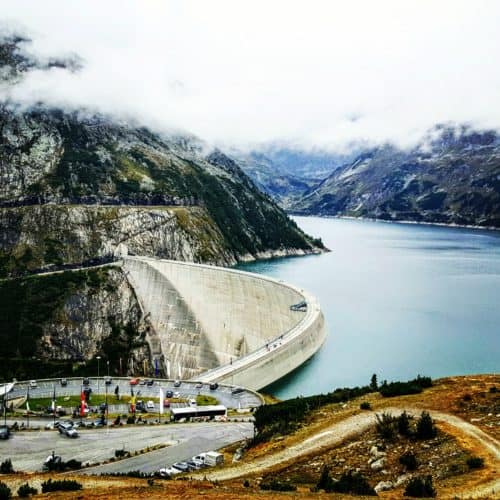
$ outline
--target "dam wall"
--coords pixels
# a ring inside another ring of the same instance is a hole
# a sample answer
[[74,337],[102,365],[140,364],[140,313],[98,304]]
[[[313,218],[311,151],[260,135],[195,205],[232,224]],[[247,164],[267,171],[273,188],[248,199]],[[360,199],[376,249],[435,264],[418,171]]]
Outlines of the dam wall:
[[[206,382],[216,381],[243,386],[257,390],[275,381],[299,366],[319,349],[325,338],[324,320],[318,303],[313,296],[295,287],[267,277],[235,270],[204,265],[142,257],[124,257],[123,267],[152,329],[150,344],[155,346],[151,354],[160,359],[169,378],[200,380]],[[305,301],[306,307],[295,310],[289,307]]]

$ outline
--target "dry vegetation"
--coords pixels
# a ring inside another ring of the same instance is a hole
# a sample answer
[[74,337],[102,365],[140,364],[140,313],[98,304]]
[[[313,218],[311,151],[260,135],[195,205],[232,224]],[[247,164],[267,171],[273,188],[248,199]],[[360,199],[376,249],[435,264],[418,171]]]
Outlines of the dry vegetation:
[[[335,478],[347,470],[359,470],[373,487],[381,481],[396,481],[408,474],[426,475],[431,473],[438,498],[491,498],[491,483],[498,480],[499,454],[498,441],[488,448],[454,422],[437,421],[438,434],[435,438],[421,441],[399,435],[393,440],[383,440],[373,426],[349,437],[336,446],[320,448],[310,454],[285,462],[272,462],[273,456],[309,439],[333,425],[353,416],[371,415],[375,423],[375,413],[381,414],[385,408],[405,408],[413,411],[418,416],[423,409],[455,416],[479,428],[492,438],[498,439],[500,434],[500,394],[491,387],[500,388],[500,377],[491,375],[454,377],[437,380],[434,386],[417,395],[388,398],[383,398],[376,392],[344,404],[328,405],[310,415],[305,423],[292,435],[276,438],[247,451],[240,463],[230,466],[228,470],[251,464],[265,457],[271,466],[267,469],[225,481],[214,481],[181,479],[170,481],[155,480],[150,485],[146,479],[119,478],[91,478],[74,476],[84,485],[83,491],[54,494],[51,498],[165,498],[195,497],[213,499],[254,498],[312,498],[333,497],[321,491],[311,491],[319,478],[324,464],[329,465],[331,476]],[[16,491],[19,485],[27,481],[37,487],[48,475],[6,475],[0,478]],[[296,492],[285,493],[261,490],[259,484],[272,478],[291,483],[298,488]],[[418,468],[414,473],[398,461],[405,451],[412,451],[417,458]],[[381,498],[402,498],[404,491],[404,479],[393,490],[378,492]],[[385,459],[383,467],[374,471],[368,462],[373,456],[375,446]],[[472,470],[467,464],[467,459],[474,456],[484,458],[484,467]],[[359,406],[362,401],[370,402],[371,410],[361,410]],[[227,450],[226,459],[229,464],[236,446]],[[353,498],[346,495],[333,494],[335,498]],[[414,418],[411,425],[416,426]]]

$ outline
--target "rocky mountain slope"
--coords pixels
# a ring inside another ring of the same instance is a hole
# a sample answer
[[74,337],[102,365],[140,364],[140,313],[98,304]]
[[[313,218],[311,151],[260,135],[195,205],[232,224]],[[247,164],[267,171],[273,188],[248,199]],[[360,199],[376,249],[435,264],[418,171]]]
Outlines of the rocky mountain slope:
[[287,209],[293,206],[293,200],[302,195],[320,182],[339,166],[354,158],[355,154],[339,155],[322,152],[294,150],[286,148],[273,147],[258,151],[244,152],[232,151],[231,156],[235,158],[244,171],[248,174],[261,190],[269,194],[282,207]]
[[391,220],[399,220],[494,227],[500,227],[500,138],[495,132],[475,132],[463,126],[459,131],[445,127],[437,127],[426,141],[409,151],[403,151],[389,145],[371,150],[359,156],[352,162],[337,169],[327,178],[294,201],[292,211],[301,214],[332,215],[343,215]]
[[53,376],[66,376],[79,373],[80,368],[85,371],[84,362],[91,360],[86,370],[97,369],[95,356],[100,355],[109,361],[112,373],[118,373],[120,365],[124,374],[134,365],[142,364],[143,359],[150,359],[147,341],[148,324],[144,320],[134,292],[120,267],[106,267],[5,280],[0,280],[0,379],[6,380]]
[[[234,161],[217,151],[205,156],[200,142],[190,137],[163,136],[146,129],[83,111],[65,111],[42,106],[24,110],[6,98],[0,105],[0,217],[0,275],[10,275],[54,265],[83,262],[97,258],[108,258],[123,252],[222,264],[232,264],[238,261],[265,256],[308,253],[319,250],[319,243],[303,233],[269,197],[260,192]],[[18,46],[21,39],[7,39],[0,46],[0,73],[4,88],[14,85],[35,63],[23,55]],[[58,66],[74,68],[75,64],[57,62]]]

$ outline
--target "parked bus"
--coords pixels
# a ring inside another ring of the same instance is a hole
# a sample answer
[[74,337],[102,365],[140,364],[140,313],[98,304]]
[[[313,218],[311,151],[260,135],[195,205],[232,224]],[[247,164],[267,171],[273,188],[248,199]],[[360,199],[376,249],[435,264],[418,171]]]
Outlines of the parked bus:
[[222,405],[208,405],[206,406],[200,406],[194,407],[192,406],[180,408],[171,408],[171,420],[177,421],[181,419],[185,419],[201,417],[206,417],[213,418],[217,416],[227,416],[227,408]]

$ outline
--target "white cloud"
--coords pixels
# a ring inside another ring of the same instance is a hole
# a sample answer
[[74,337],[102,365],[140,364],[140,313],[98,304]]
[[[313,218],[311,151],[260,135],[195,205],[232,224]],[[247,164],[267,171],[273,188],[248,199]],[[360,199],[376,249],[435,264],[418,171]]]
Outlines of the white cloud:
[[84,106],[132,117],[155,128],[187,130],[209,141],[233,146],[272,141],[290,141],[302,145],[336,149],[354,140],[377,141],[392,140],[405,145],[423,134],[425,130],[439,122],[470,122],[476,126],[500,128],[500,32],[498,28],[500,2],[443,0],[397,1],[208,1],[52,1],[4,0],[0,5],[0,18],[11,26],[19,26],[34,39],[33,50],[45,56],[77,53],[84,59],[84,70],[74,74],[58,70],[32,72],[14,92],[14,97],[26,103],[40,101],[74,107]]

